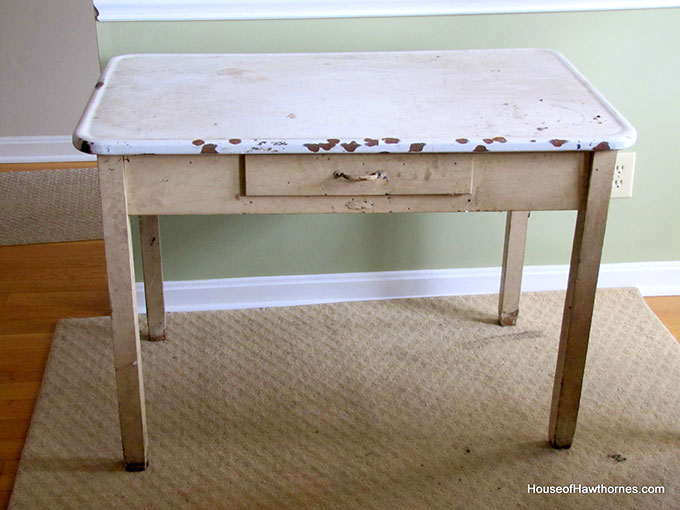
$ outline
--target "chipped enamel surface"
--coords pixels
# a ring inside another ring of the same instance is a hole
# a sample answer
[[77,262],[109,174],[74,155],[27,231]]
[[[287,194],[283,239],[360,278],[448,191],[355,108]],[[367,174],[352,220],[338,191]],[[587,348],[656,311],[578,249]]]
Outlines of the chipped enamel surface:
[[74,133],[74,145],[83,152],[99,154],[137,154],[378,153],[583,151],[624,149],[635,143],[636,131],[558,52],[532,49],[405,52],[278,54],[127,55],[110,60]]

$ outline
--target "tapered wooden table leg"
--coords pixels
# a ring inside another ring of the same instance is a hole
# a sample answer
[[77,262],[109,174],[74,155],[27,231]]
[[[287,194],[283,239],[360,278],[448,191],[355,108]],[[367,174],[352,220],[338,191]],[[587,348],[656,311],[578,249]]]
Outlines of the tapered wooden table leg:
[[507,214],[504,249],[499,300],[498,320],[501,326],[515,326],[518,314],[521,286],[529,211],[509,211]]
[[124,178],[124,159],[120,157],[105,157],[99,156],[99,174],[109,291],[111,308],[111,318],[115,371],[122,442],[125,466],[128,471],[137,471],[144,470],[148,464],[146,420],[141,357],[131,239]]
[[571,446],[577,420],[597,282],[616,155],[616,151],[593,152],[585,202],[578,212],[572,251],[570,274],[565,304],[552,400],[549,429],[549,441],[554,448],[567,448]]
[[140,228],[142,263],[143,264],[146,310],[150,341],[165,340],[166,336],[163,284],[163,277],[161,257],[159,218],[155,215],[140,216]]

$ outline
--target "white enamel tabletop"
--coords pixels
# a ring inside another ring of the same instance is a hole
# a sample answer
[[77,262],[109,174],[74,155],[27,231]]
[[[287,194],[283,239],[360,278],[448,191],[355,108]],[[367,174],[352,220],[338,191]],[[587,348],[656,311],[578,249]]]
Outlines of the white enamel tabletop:
[[129,55],[111,59],[75,132],[74,145],[82,151],[98,154],[296,153],[363,153],[616,150],[632,146],[637,132],[558,52],[532,49],[407,52],[276,54],[199,54]]

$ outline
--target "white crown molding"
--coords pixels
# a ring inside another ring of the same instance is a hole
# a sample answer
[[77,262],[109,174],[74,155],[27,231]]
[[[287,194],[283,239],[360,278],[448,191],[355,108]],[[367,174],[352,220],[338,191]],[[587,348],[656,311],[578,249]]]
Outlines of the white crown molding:
[[[286,306],[335,302],[454,295],[493,294],[499,292],[500,268],[459,269],[379,272],[241,278],[187,281],[172,281],[164,283],[166,309],[171,312]],[[643,295],[680,295],[680,261],[635,263],[602,264],[598,287],[638,287]],[[546,266],[528,266],[523,270],[522,291],[566,290],[568,265]],[[143,283],[137,283],[137,296],[140,314],[145,312]]]
[[74,148],[71,136],[14,136],[12,137],[0,137],[0,163],[27,163],[50,162],[68,162],[91,161],[97,160],[95,156],[82,153]]
[[190,20],[227,20],[375,17],[443,15],[530,13],[638,9],[680,7],[680,2],[667,0],[478,0],[474,2],[467,0],[423,0],[417,3],[410,0],[373,0],[369,2],[362,0],[204,0],[197,2],[174,0],[147,0],[143,1],[123,0],[95,0],[99,21],[167,21]]

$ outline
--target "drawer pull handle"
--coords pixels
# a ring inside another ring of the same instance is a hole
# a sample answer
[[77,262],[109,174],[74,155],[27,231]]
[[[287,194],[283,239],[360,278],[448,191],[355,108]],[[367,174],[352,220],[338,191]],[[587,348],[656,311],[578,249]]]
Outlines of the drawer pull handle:
[[372,172],[368,174],[356,176],[350,175],[344,172],[339,171],[335,171],[333,175],[335,179],[336,178],[343,178],[350,181],[369,181],[382,179],[383,180],[388,180],[387,175],[382,171],[378,171]]

